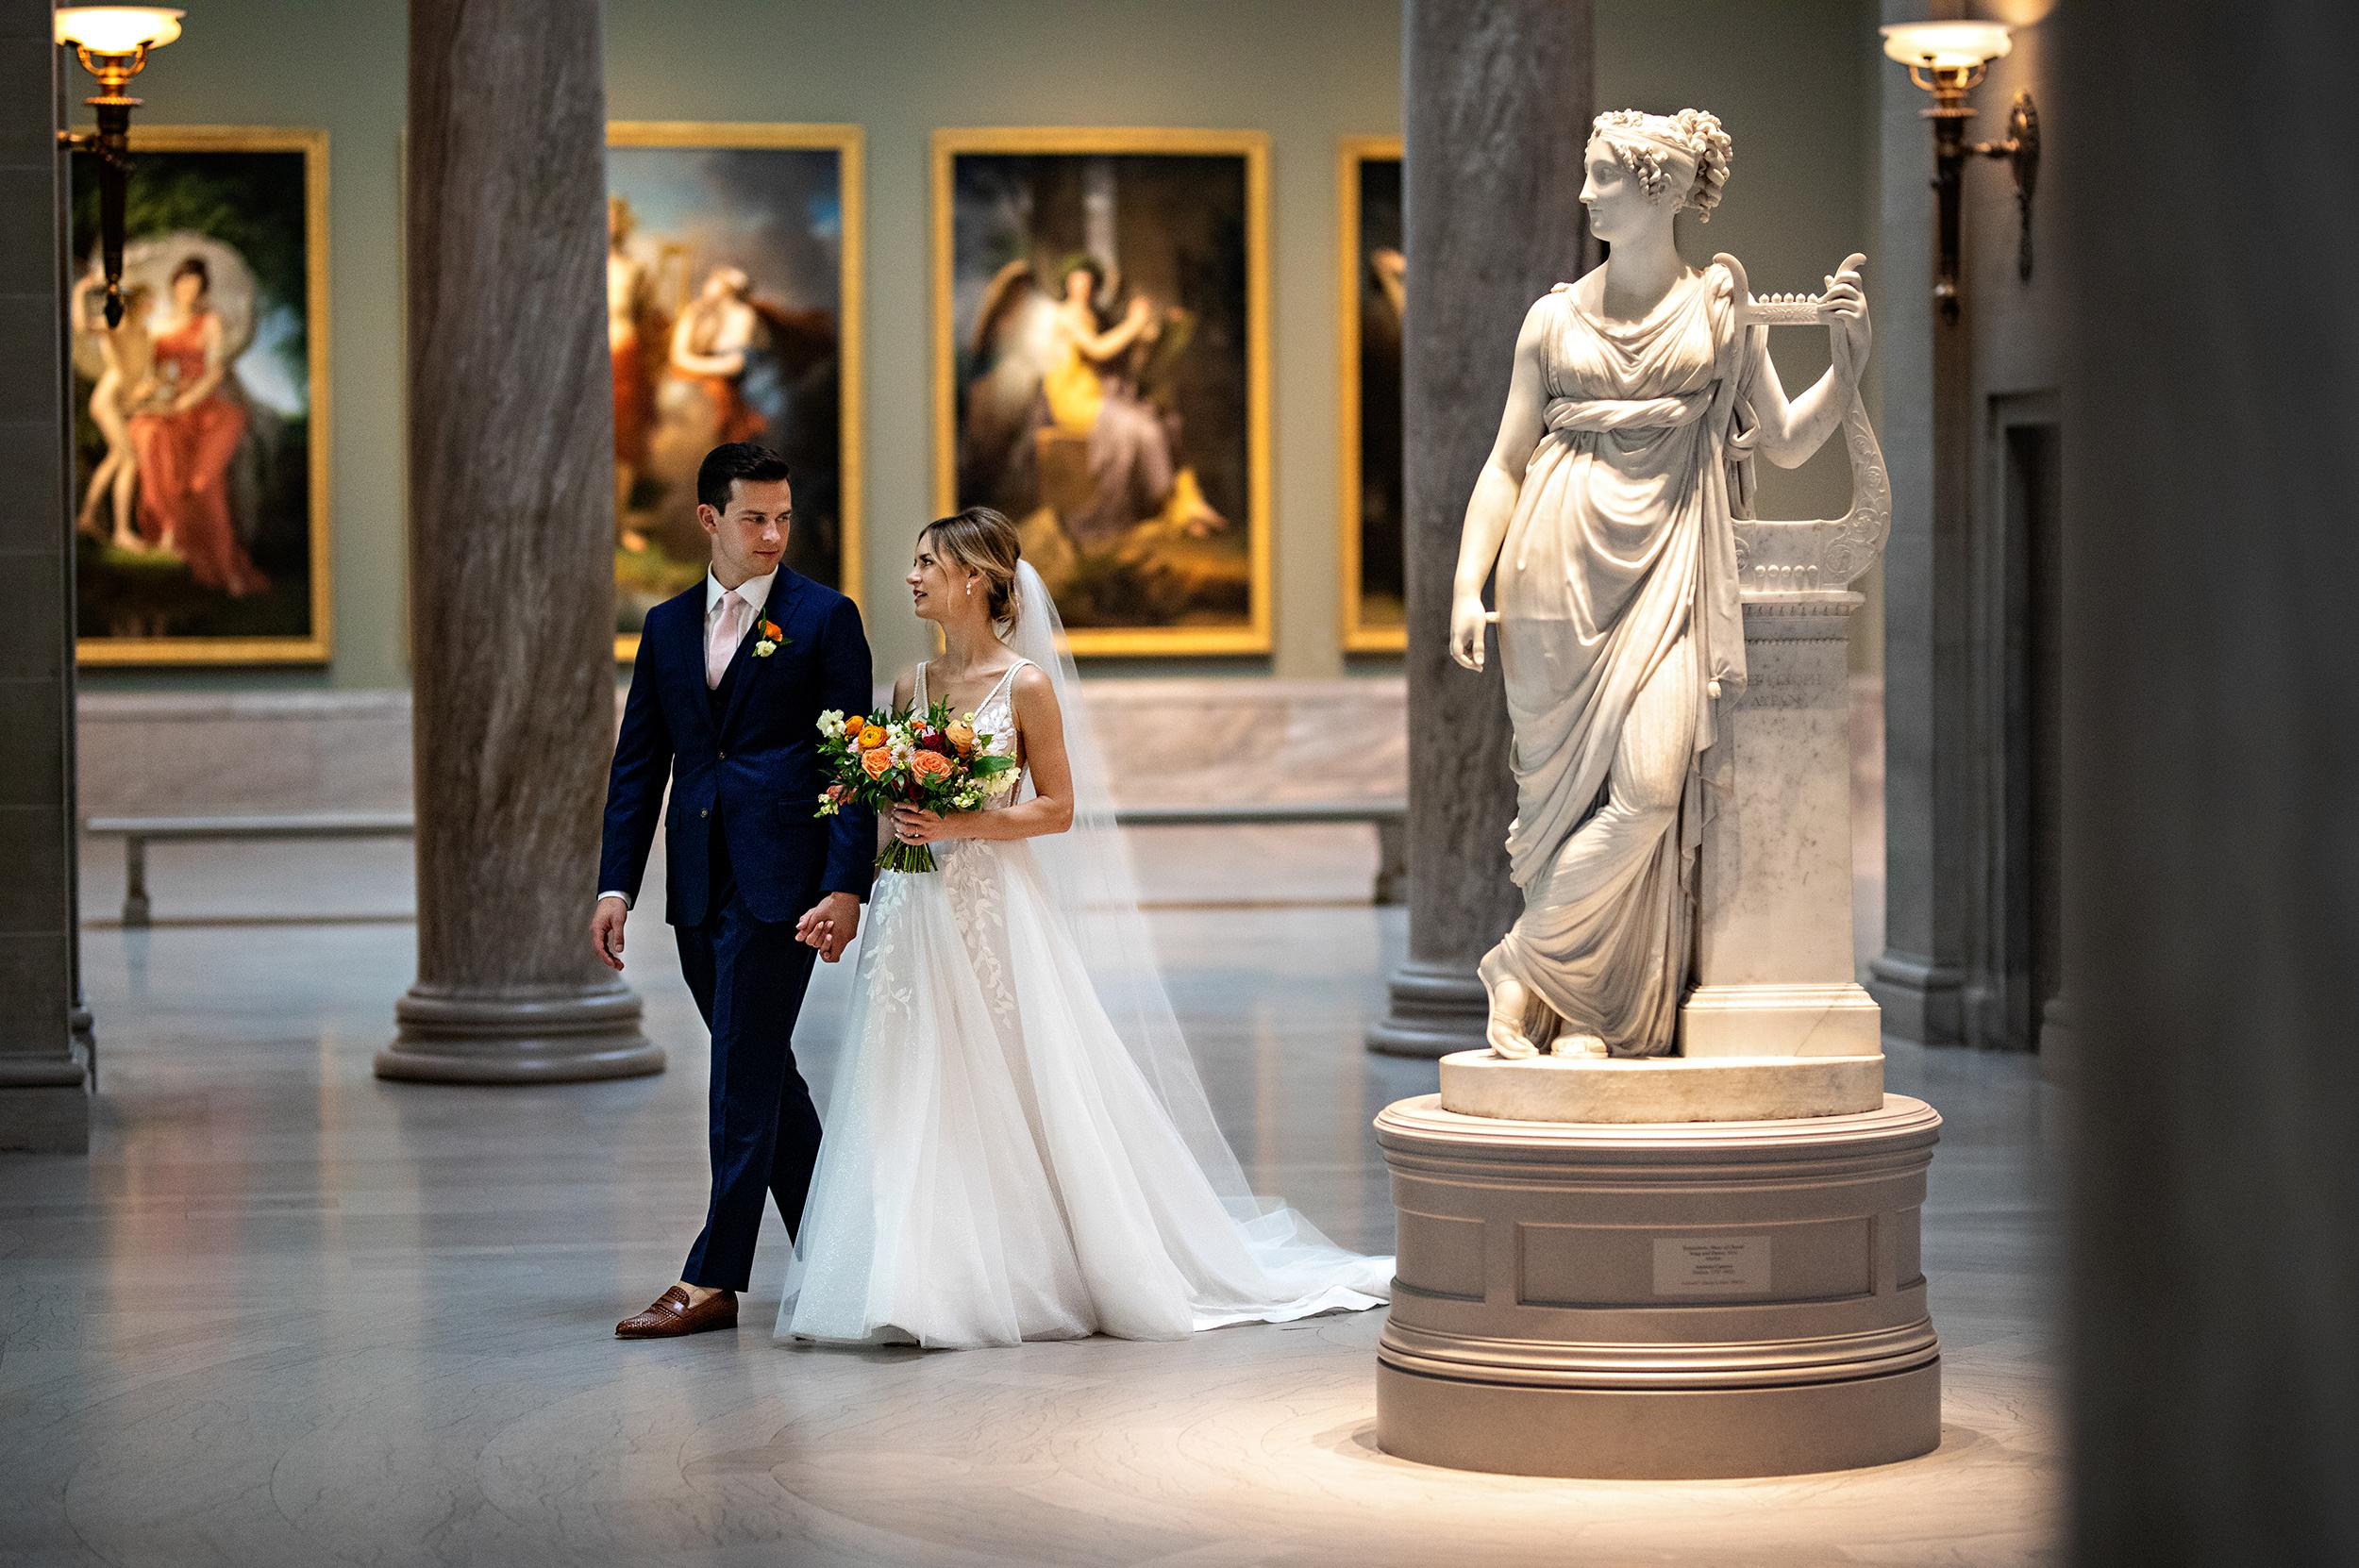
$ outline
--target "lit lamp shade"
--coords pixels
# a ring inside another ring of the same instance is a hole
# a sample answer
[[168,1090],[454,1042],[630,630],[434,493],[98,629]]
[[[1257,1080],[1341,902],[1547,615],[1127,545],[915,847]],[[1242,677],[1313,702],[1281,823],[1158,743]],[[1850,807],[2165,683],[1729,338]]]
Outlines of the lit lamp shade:
[[1975,70],[2011,51],[2010,29],[2004,24],[1969,21],[1946,21],[1885,25],[1880,28],[1886,56],[1903,64],[1938,71]]
[[70,7],[54,12],[54,36],[58,43],[86,50],[92,56],[124,57],[137,54],[143,46],[153,50],[180,37],[183,9],[153,7]]

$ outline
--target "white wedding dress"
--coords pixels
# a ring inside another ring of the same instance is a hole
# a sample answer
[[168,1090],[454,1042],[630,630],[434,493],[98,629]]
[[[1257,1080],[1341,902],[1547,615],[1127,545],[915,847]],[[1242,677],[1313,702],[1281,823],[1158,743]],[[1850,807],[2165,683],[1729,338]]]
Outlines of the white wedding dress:
[[[1380,1306],[1389,1295],[1392,1260],[1340,1250],[1293,1209],[1253,1197],[1212,1115],[1155,969],[1121,841],[1102,813],[1079,813],[1076,833],[1012,842],[957,839],[935,844],[936,873],[879,873],[865,922],[845,1043],[777,1327],[778,1340],[967,1347],[1103,1334],[1173,1340],[1213,1326]],[[1102,799],[1102,763],[1050,639],[1054,609],[1027,566],[1020,652],[1034,652],[1060,688],[1079,800]],[[1011,670],[977,711],[977,728],[1020,759]],[[929,701],[921,664],[915,701]]]

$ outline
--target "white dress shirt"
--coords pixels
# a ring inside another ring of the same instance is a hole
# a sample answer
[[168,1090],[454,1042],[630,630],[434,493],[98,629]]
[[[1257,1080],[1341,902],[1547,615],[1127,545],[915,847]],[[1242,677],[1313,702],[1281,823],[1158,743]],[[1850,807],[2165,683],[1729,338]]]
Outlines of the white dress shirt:
[[[737,587],[736,593],[751,609],[749,625],[759,626],[778,573],[775,567],[770,573],[748,579]],[[698,643],[700,661],[720,615],[723,597],[729,592],[710,570],[705,579],[706,606],[702,636]],[[598,899],[622,898],[628,909],[634,903],[622,891],[601,891]],[[698,674],[701,681],[704,673],[700,667]]]

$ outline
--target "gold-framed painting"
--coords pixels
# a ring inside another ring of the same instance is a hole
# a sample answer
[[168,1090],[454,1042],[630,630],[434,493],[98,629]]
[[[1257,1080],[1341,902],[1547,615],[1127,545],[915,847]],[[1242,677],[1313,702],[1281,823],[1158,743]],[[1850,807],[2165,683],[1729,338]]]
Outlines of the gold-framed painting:
[[937,129],[932,139],[932,247],[936,507],[944,514],[968,505],[991,505],[1017,521],[1029,558],[1055,594],[1076,655],[1264,654],[1271,646],[1268,139],[1259,131],[1066,127]]
[[68,330],[74,366],[76,662],[95,666],[317,664],[328,660],[332,638],[326,131],[311,128],[152,125],[133,130],[126,193],[121,323],[104,320],[95,154],[73,154]]
[[1406,269],[1401,204],[1402,140],[1397,136],[1345,138],[1340,144],[1337,175],[1339,197],[1339,438],[1338,503],[1341,615],[1345,650],[1354,653],[1397,653],[1406,648],[1402,418],[1402,324]]
[[861,584],[862,130],[852,125],[614,122],[608,126],[608,313],[614,402],[616,659],[632,659],[646,610],[698,580],[709,567],[709,542],[695,521],[694,475],[705,452],[724,441],[747,440],[778,449],[793,466],[795,515],[786,564],[858,599]]

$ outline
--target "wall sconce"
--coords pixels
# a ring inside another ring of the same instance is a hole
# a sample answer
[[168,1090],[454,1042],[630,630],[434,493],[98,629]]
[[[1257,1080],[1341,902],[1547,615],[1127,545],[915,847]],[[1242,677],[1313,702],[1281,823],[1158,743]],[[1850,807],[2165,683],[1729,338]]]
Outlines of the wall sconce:
[[1955,321],[1961,310],[1957,279],[1960,246],[1961,170],[1966,155],[2006,159],[2012,167],[2020,220],[2016,275],[2026,281],[2032,275],[2033,253],[2030,215],[2040,154],[2040,132],[2036,108],[2029,92],[2018,92],[2010,108],[2005,140],[1967,143],[1964,139],[1966,123],[1975,112],[1966,102],[1967,93],[1983,80],[1989,61],[2011,51],[2010,28],[1999,23],[1952,21],[1887,25],[1880,28],[1886,56],[1908,66],[1912,81],[1933,95],[1933,105],[1921,112],[1933,124],[1936,157],[1934,187],[1938,194],[1939,272],[1934,292],[1946,320]]
[[99,81],[101,92],[85,100],[97,116],[94,132],[59,131],[61,148],[96,153],[100,160],[101,242],[106,288],[104,312],[110,328],[120,324],[125,308],[120,288],[125,234],[125,182],[129,165],[128,136],[131,110],[142,103],[123,91],[144,67],[148,54],[180,37],[181,9],[146,7],[70,7],[54,12],[55,42],[74,48],[83,67]]

